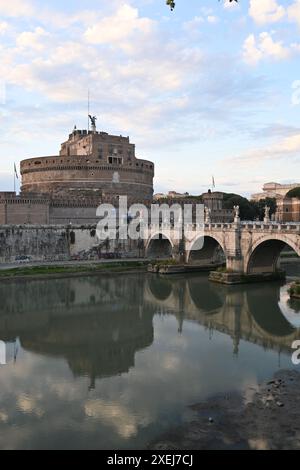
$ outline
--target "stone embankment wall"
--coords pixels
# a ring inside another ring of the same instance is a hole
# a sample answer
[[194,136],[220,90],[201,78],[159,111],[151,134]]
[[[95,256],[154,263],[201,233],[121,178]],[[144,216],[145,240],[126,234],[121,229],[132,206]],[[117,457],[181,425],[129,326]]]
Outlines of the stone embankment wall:
[[95,260],[110,257],[112,253],[117,254],[122,258],[144,257],[144,250],[142,244],[131,240],[120,241],[116,240],[101,242],[98,238],[96,232],[96,225],[73,226],[53,225],[47,226],[37,225],[33,226],[25,225],[21,226],[11,225],[2,225],[0,228],[0,263],[5,263],[14,262],[19,256],[29,256],[34,261],[84,260]]

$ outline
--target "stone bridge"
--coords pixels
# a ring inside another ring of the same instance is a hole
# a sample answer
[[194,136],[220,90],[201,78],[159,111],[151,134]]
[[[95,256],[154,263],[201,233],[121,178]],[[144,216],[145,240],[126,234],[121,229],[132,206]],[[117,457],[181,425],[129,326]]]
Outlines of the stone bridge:
[[150,258],[162,257],[172,257],[186,264],[202,266],[212,266],[223,260],[226,264],[227,269],[233,272],[248,274],[275,273],[281,251],[288,245],[300,257],[300,223],[283,224],[272,222],[267,223],[259,222],[242,222],[238,220],[232,223],[206,223],[202,225],[192,224],[186,226],[184,236],[179,239],[178,232],[164,224],[150,226],[148,239],[146,243],[146,256]]

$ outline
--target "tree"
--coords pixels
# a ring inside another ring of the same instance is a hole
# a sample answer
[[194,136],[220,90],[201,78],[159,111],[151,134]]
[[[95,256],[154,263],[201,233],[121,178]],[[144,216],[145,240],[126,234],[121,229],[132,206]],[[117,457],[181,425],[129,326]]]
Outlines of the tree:
[[[173,0],[166,0],[166,4],[170,7],[171,11],[173,11],[176,5],[175,1]],[[237,3],[238,3],[238,0],[229,0],[230,3],[234,1]]]
[[240,208],[240,216],[242,220],[254,220],[256,213],[255,209],[249,200],[239,195],[232,193],[224,193],[223,198],[223,205],[225,209],[232,209],[233,211],[233,207],[238,205]]
[[254,209],[255,213],[255,218],[260,219],[258,220],[263,220],[265,215],[265,206],[271,207],[270,208],[270,216],[272,216],[276,211],[277,206],[276,199],[277,198],[266,198],[258,201],[252,201],[250,202]]
[[293,189],[288,192],[286,196],[288,198],[296,198],[300,199],[300,187],[297,187]]

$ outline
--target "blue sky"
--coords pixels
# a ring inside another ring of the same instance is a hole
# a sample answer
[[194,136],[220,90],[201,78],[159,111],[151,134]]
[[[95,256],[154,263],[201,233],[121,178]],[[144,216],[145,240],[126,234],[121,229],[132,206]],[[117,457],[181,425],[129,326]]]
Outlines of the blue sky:
[[249,195],[260,190],[267,181],[292,182],[300,180],[300,0],[241,0],[239,4],[213,0],[176,0],[176,10],[171,12],[162,0],[96,0],[92,2],[51,0],[0,0],[0,111],[1,129],[0,152],[0,190],[9,190],[13,188],[12,162],[39,155],[57,155],[60,145],[75,125],[80,128],[86,128],[87,89],[91,92],[92,112],[98,116],[98,128],[105,131],[130,136],[137,147],[137,156],[153,160],[156,165],[155,191],[173,190],[200,193],[208,188],[214,175],[217,189]]

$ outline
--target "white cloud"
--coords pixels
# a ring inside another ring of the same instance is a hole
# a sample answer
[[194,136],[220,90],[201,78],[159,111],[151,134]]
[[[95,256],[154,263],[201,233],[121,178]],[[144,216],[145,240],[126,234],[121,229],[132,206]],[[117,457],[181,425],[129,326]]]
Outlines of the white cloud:
[[6,33],[9,27],[8,23],[4,22],[0,22],[0,36]]
[[294,4],[288,7],[288,17],[290,21],[295,22],[297,23],[300,28],[300,0],[295,0]]
[[150,423],[151,419],[145,415],[141,417],[136,416],[128,410],[121,404],[114,402],[109,402],[99,399],[90,399],[84,404],[84,409],[86,416],[100,421],[114,428],[116,431],[122,438],[127,439],[137,434],[139,426],[144,426]]
[[[34,135],[41,131],[41,120],[44,126],[42,132],[63,138],[63,129],[74,124],[85,125],[84,109],[88,86],[92,89],[93,112],[101,114],[98,127],[110,132],[127,133],[137,144],[141,156],[150,157],[152,151],[163,169],[162,160],[166,157],[166,171],[161,178],[165,182],[168,177],[169,159],[173,158],[173,152],[179,154],[193,145],[204,145],[200,155],[205,154],[205,146],[212,141],[212,148],[218,144],[219,137],[231,138],[232,123],[236,123],[241,134],[248,132],[248,122],[243,121],[240,127],[241,115],[247,110],[257,113],[257,106],[266,107],[271,91],[265,78],[242,68],[230,49],[221,52],[214,42],[216,35],[212,35],[210,45],[205,42],[211,30],[206,23],[215,22],[214,11],[199,10],[199,16],[182,25],[178,19],[171,25],[161,21],[154,15],[155,21],[128,4],[122,5],[121,1],[94,11],[72,11],[69,16],[59,9],[47,10],[43,5],[28,19],[9,19],[10,34],[0,39],[0,63],[5,71],[9,102],[7,107],[9,128],[5,129],[6,149],[10,145],[10,154],[22,157],[24,152],[39,152],[32,143],[37,141]],[[296,43],[287,47],[267,32],[260,35],[250,35],[245,42],[244,57],[249,63],[258,63],[264,59],[282,59],[297,51],[298,47]],[[182,169],[179,162],[173,177],[180,181]],[[186,168],[186,181],[192,181],[196,188],[197,183]],[[27,148],[22,147],[16,142],[15,135],[19,136]],[[195,32],[199,41],[192,40],[188,33]],[[38,103],[46,119],[42,119],[42,112],[33,107]],[[158,148],[163,149],[160,156],[155,152]],[[225,15],[221,8],[218,13]],[[160,169],[158,177],[164,172]]]
[[216,24],[219,22],[219,18],[212,14],[204,15],[206,16],[196,16],[192,19],[183,23],[183,29],[188,33],[195,36],[195,35],[199,35],[201,32],[205,23]]
[[298,133],[284,138],[270,145],[252,149],[239,157],[236,157],[226,161],[230,161],[235,164],[239,162],[243,165],[247,165],[262,162],[266,160],[279,159],[287,159],[287,157],[299,159],[300,149],[300,134]]
[[252,65],[255,65],[262,59],[263,55],[261,50],[257,47],[256,40],[254,34],[250,34],[246,39],[243,46],[243,54],[244,60],[248,63]]
[[126,3],[117,10],[116,15],[104,18],[88,28],[85,33],[85,38],[89,43],[96,44],[102,44],[107,43],[111,44],[120,42],[127,39],[135,33],[139,33],[145,35],[151,32],[155,23],[148,18],[140,18],[137,10]]
[[283,46],[282,41],[274,41],[269,32],[264,32],[259,35],[258,41],[252,33],[246,39],[243,46],[243,57],[246,62],[251,65],[256,65],[260,61],[265,58],[270,58],[276,60],[282,60],[287,58],[291,56],[291,51],[288,47]]
[[34,31],[25,31],[23,32],[17,37],[16,42],[17,46],[21,48],[28,49],[32,49],[38,51],[42,50],[45,46],[46,45],[42,42],[44,38],[49,37],[49,33],[44,30],[44,29],[40,27],[36,27]]
[[253,19],[256,23],[260,24],[273,23],[277,22],[285,16],[286,12],[284,7],[278,4],[276,0],[250,0],[249,14]]
[[207,21],[210,23],[218,23],[219,19],[219,18],[213,15],[209,15],[207,18]]
[[26,0],[9,0],[11,1],[4,0],[0,0],[0,15],[10,17],[16,17],[29,16],[33,14],[34,10],[33,6],[32,6],[31,2],[30,2]]

